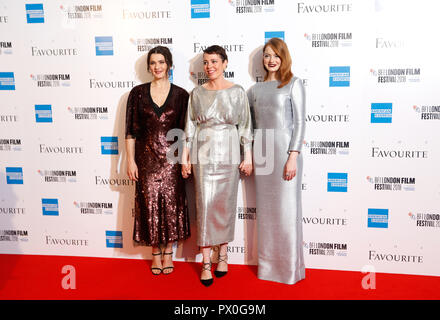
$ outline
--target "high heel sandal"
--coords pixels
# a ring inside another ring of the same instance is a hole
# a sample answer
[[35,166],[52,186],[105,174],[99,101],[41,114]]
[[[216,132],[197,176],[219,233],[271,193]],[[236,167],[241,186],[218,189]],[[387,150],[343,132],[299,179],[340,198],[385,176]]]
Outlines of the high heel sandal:
[[[217,278],[220,278],[226,275],[228,271],[221,271],[215,270],[214,273]],[[228,258],[227,254],[223,255],[220,255],[219,253],[218,263],[223,262],[227,263],[227,258]]]
[[[163,267],[162,272],[164,275],[168,275],[172,273],[174,270],[174,266],[169,266],[171,267]],[[172,252],[164,252],[163,255],[171,255],[173,254],[173,250]],[[173,270],[167,273],[166,273],[163,271],[167,269],[171,269]]]
[[[161,274],[162,272],[162,268],[154,267],[152,267],[150,268],[152,273],[154,274],[152,275],[156,275],[156,276]],[[152,256],[155,256],[162,255],[162,252],[161,251],[157,253],[152,253]],[[159,273],[156,273],[152,271],[155,270],[159,270]]]
[[[213,284],[213,278],[209,278],[211,279],[200,279],[201,283],[205,286],[207,287]],[[211,262],[207,263],[203,263],[202,272],[205,271],[211,271],[211,266],[212,266]],[[208,267],[204,266],[207,265],[208,265]]]

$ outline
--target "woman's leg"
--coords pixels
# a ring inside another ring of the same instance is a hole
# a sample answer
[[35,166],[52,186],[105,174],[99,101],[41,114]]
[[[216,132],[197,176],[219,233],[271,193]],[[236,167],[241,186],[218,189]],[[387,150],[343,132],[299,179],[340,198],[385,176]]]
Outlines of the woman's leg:
[[229,271],[228,270],[227,255],[227,247],[228,243],[224,243],[219,246],[219,261],[217,266],[216,271],[225,272]]
[[163,260],[163,273],[166,274],[173,272],[174,267],[172,258],[173,254],[172,245],[173,247],[173,242],[168,242],[166,247],[164,251]]
[[152,246],[152,262],[151,269],[153,274],[157,275],[161,273],[162,271],[161,251],[161,250],[159,246]]
[[211,247],[203,247],[201,251],[202,251],[203,258],[202,265],[201,280],[205,280],[212,279],[212,274],[210,269],[211,257]]

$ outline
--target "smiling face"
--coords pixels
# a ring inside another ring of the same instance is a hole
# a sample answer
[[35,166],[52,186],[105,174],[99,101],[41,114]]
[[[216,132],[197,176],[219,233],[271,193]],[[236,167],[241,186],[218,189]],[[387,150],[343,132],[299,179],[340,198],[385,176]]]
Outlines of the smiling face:
[[227,64],[227,60],[223,61],[219,55],[215,53],[211,54],[207,53],[204,53],[203,58],[204,71],[207,76],[210,80],[215,80],[220,78],[223,77],[223,73],[226,68]]
[[168,65],[167,65],[165,57],[161,54],[157,53],[153,53],[150,58],[149,65],[149,71],[151,72],[155,79],[161,79],[165,77],[168,77]]
[[269,45],[265,48],[263,55],[263,64],[267,71],[267,72],[271,73],[273,72],[277,72],[281,66],[281,59]]

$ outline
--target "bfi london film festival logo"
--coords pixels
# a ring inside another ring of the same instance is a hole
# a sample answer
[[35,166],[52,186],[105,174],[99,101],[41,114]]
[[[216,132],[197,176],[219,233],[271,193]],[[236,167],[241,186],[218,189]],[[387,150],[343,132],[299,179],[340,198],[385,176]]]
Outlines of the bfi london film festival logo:
[[344,141],[304,141],[303,144],[309,151],[309,155],[349,155],[350,149],[350,141]]
[[96,56],[112,56],[114,55],[113,44],[113,37],[111,36],[95,36],[95,50]]
[[35,105],[35,118],[37,123],[51,123],[53,122],[52,113],[52,106],[50,105]]
[[122,231],[112,231],[106,230],[106,247],[109,248],[123,248],[123,235]]
[[6,180],[7,184],[23,184],[23,171],[22,167],[6,167]]
[[12,229],[6,230],[8,229],[3,229],[1,230],[0,231],[0,242],[6,241],[9,242],[28,242],[29,240],[29,234],[28,230],[20,230]]
[[415,226],[419,228],[425,229],[434,228],[439,228],[440,230],[440,214],[438,213],[419,213],[421,212],[413,213],[412,212],[408,213],[408,215],[411,220],[415,222]]
[[10,41],[0,41],[0,55],[12,55],[13,53],[13,49],[12,42]]
[[367,224],[368,228],[388,228],[389,214],[389,210],[387,209],[373,208],[368,208],[368,217]]
[[416,113],[420,115],[420,120],[440,120],[440,105],[424,105],[420,107],[414,104],[413,109]]
[[33,81],[35,81],[36,86],[39,88],[44,88],[51,87],[55,88],[62,87],[70,87],[71,85],[71,78],[70,74],[35,74],[37,75],[31,74],[30,76]]
[[368,176],[366,180],[373,185],[373,189],[377,191],[415,191],[416,183],[416,177],[390,177],[392,176],[386,177],[372,177]]
[[304,36],[305,39],[310,42],[310,46],[313,48],[339,48],[352,47],[353,41],[353,36],[351,32],[328,32],[326,33],[323,32],[319,33],[310,33],[312,34],[305,33]]
[[210,18],[210,0],[191,0],[191,19]]
[[304,240],[303,245],[309,255],[313,255],[336,256],[341,256],[346,257],[348,254],[348,245],[345,243],[322,242],[305,242]]
[[329,69],[329,87],[350,87],[350,66],[331,66]]
[[15,90],[15,81],[14,72],[0,72],[0,90]]
[[386,68],[376,69],[370,68],[370,75],[374,78],[376,78],[376,82],[380,84],[392,84],[417,83],[421,82],[421,68]]
[[81,214],[87,215],[91,214],[92,215],[103,215],[101,214],[109,215],[113,214],[113,203],[107,202],[88,202],[74,201],[74,206],[78,209]]
[[371,117],[370,122],[373,123],[392,123],[392,103],[371,103]]
[[77,182],[77,171],[75,170],[37,170],[37,173],[43,178],[43,182],[52,183],[73,183]]
[[[190,75],[198,85],[201,85],[207,82],[209,79],[206,75],[204,71],[192,72],[191,70]],[[224,77],[225,79],[229,79],[229,81],[234,81],[235,73],[236,72],[232,71],[228,70],[229,71],[224,71]]]
[[117,155],[118,153],[118,137],[106,137],[102,136],[101,139],[101,154],[104,155]]
[[108,120],[109,118],[109,114],[108,107],[83,106],[79,107],[70,106],[68,107],[67,108],[68,112],[73,115],[74,120]]
[[0,151],[22,151],[22,143],[21,139],[16,139],[0,138]]
[[347,192],[348,190],[348,174],[346,173],[328,173],[327,176],[327,192]]
[[44,198],[41,200],[42,206],[42,212],[43,216],[59,216],[59,206],[58,199],[56,198]]
[[26,14],[27,23],[29,24],[34,23],[44,23],[44,13],[43,4],[41,3],[39,4],[25,4]]
[[173,38],[171,37],[158,37],[154,38],[136,38],[138,39],[130,38],[129,40],[131,44],[135,47],[137,52],[144,52],[146,53],[156,46],[164,46],[168,48],[172,53]]
[[275,11],[275,0],[255,0],[251,1],[247,0],[228,0],[229,4],[234,8],[236,14],[252,14],[269,13]]
[[64,14],[67,19],[72,21],[81,20],[99,19],[103,18],[103,6],[100,4],[95,4],[91,5],[87,4],[65,5],[61,4],[59,7]]

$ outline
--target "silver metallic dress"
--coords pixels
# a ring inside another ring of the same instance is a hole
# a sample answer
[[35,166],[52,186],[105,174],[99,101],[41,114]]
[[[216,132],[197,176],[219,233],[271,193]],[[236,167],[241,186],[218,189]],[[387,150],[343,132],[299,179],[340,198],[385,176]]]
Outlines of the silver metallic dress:
[[300,280],[305,278],[305,267],[303,253],[302,213],[301,197],[302,161],[302,154],[298,155],[296,176],[290,181],[283,180],[283,171],[290,150],[301,151],[305,128],[305,91],[301,79],[294,77],[288,84],[281,88],[277,88],[280,82],[274,81],[256,83],[249,89],[248,94],[252,115],[254,119],[254,145],[253,149],[254,157],[257,217],[258,247],[258,278],[273,281],[289,284],[293,284]]
[[229,88],[221,90],[208,90],[201,86],[194,88],[190,95],[185,128],[187,147],[190,148],[194,180],[197,217],[197,244],[203,247],[221,244],[233,241],[234,237],[238,185],[240,173],[238,167],[240,163],[240,143],[244,151],[252,149],[252,126],[249,105],[245,90],[240,85],[234,85]]

